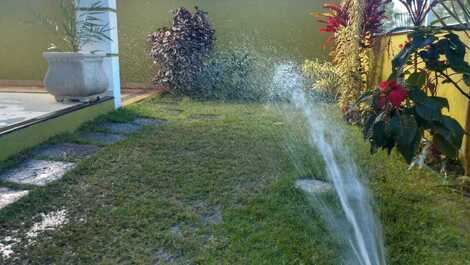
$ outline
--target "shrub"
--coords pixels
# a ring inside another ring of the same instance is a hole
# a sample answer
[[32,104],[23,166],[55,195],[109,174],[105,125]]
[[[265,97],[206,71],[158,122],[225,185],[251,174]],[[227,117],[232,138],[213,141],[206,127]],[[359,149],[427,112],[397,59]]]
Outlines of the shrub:
[[367,84],[370,82],[369,67],[375,59],[371,57],[370,50],[374,45],[377,37],[382,31],[382,23],[385,16],[385,6],[391,0],[342,0],[340,4],[325,4],[324,8],[328,9],[328,12],[322,13],[312,13],[317,17],[319,22],[327,25],[319,31],[330,33],[331,35],[327,43],[332,45],[331,57],[341,79],[338,96],[338,103],[346,116],[352,111],[351,106],[367,88]]
[[341,84],[340,80],[341,76],[338,70],[332,63],[328,62],[322,62],[317,59],[315,60],[306,60],[302,67],[303,72],[305,76],[313,80],[313,83],[311,87],[311,91],[322,96],[329,101],[336,101],[338,94],[338,88]]
[[252,53],[245,49],[240,49],[220,51],[214,54],[205,62],[204,67],[194,85],[200,93],[199,97],[204,98],[228,100],[259,100],[264,94],[257,76],[255,73],[258,62],[256,58]]
[[408,41],[401,46],[401,50],[392,61],[392,74],[376,88],[364,93],[362,100],[367,108],[364,121],[364,129],[365,137],[371,142],[373,150],[380,148],[390,150],[396,147],[409,163],[422,165],[426,162],[435,160],[431,155],[442,157],[452,160],[457,159],[462,145],[465,132],[457,120],[442,113],[444,109],[450,109],[449,102],[446,98],[437,96],[437,92],[441,84],[449,83],[465,97],[470,100],[470,95],[467,88],[470,84],[470,64],[465,60],[468,48],[453,31],[455,29],[444,25],[441,29],[430,26],[423,27],[424,20],[436,2],[420,0],[400,1],[406,6],[409,14],[415,26],[408,34]]
[[184,8],[180,8],[175,11],[171,27],[162,27],[156,32],[149,35],[148,40],[151,44],[150,55],[159,67],[155,75],[154,80],[154,85],[163,85],[175,94],[186,95],[190,96],[198,92],[192,90],[192,84],[195,79],[202,70],[203,66],[203,60],[213,48],[215,39],[215,32],[208,20],[207,13],[201,10],[196,7],[194,14]]

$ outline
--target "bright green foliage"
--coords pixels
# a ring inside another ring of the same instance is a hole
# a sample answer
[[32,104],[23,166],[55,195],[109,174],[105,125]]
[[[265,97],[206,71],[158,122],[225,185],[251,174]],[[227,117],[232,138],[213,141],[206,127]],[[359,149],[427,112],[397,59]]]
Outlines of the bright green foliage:
[[228,100],[250,100],[252,101],[259,100],[265,96],[263,89],[263,81],[259,76],[266,73],[260,73],[258,58],[253,53],[246,49],[239,48],[228,51],[219,51],[210,55],[203,65],[202,70],[192,85],[197,92],[193,96],[198,98]]
[[309,78],[313,80],[313,85],[309,88],[309,92],[313,92],[314,94],[319,95],[326,99],[330,100],[334,102],[336,101],[339,95],[339,85],[344,82],[340,80],[342,77],[340,71],[332,63],[328,62],[322,62],[317,59],[315,60],[306,60],[302,66],[303,74]]
[[[406,44],[398,55],[392,61],[394,71],[390,77],[389,83],[398,81],[404,85],[406,97],[404,101],[391,105],[384,101],[393,100],[391,92],[386,92],[382,89],[377,89],[369,92],[362,97],[360,101],[367,101],[370,107],[367,113],[364,131],[366,138],[370,140],[373,150],[381,148],[391,151],[395,146],[409,163],[411,162],[420,150],[420,143],[427,131],[432,137],[432,144],[440,153],[451,159],[457,158],[465,133],[462,127],[454,118],[442,114],[442,110],[450,108],[447,98],[435,96],[440,77],[445,82],[451,83],[464,94],[468,97],[457,82],[447,73],[451,70],[462,77],[466,84],[469,80],[470,72],[470,65],[464,60],[466,52],[465,46],[456,34],[450,33],[441,36],[441,32],[427,29],[418,28],[409,35],[410,42]],[[418,60],[424,62],[424,68],[419,64]]]
[[[447,82],[451,83],[458,87],[458,83],[451,78],[447,71],[451,70],[457,74],[461,74],[466,85],[470,85],[470,67],[469,63],[465,61],[466,47],[457,34],[451,32],[447,33],[442,36],[443,32],[425,28],[423,29],[417,29],[408,35],[411,40],[392,61],[395,77],[399,77],[407,65],[411,65],[416,68],[416,64],[410,61],[414,55],[418,56],[425,64],[425,72],[434,72],[438,74]],[[464,93],[467,97],[469,96]]]

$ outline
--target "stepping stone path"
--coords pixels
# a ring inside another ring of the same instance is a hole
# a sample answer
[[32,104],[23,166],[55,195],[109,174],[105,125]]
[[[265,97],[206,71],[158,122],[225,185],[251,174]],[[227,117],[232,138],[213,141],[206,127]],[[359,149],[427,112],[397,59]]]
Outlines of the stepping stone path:
[[160,120],[144,118],[138,118],[134,120],[133,123],[142,126],[157,126],[166,124],[169,121],[164,120]]
[[44,147],[35,152],[33,152],[33,156],[40,157],[44,157],[56,160],[61,160],[78,159],[87,157],[96,153],[99,149],[99,147],[95,145],[85,145],[65,143],[63,144],[58,144]]
[[1,178],[2,180],[19,184],[23,184],[41,186],[45,186],[50,183],[56,180],[60,179],[64,176],[66,172],[74,168],[75,164],[73,163],[39,160],[29,160],[19,165],[17,168],[16,168],[6,172]]
[[137,124],[131,123],[121,123],[109,122],[105,122],[99,125],[98,124],[98,128],[107,130],[108,131],[115,134],[131,134],[135,133],[139,130],[140,130],[142,126]]
[[96,143],[104,145],[109,145],[123,141],[127,139],[127,136],[122,135],[118,134],[113,134],[94,132],[87,132],[80,135],[80,139],[89,142]]
[[223,118],[223,116],[222,115],[212,114],[195,114],[197,115],[192,115],[188,118],[191,120],[219,120]]
[[[138,118],[133,121],[128,123],[103,122],[96,127],[110,132],[88,132],[82,133],[79,137],[80,139],[94,144],[79,144],[65,143],[57,144],[46,146],[32,152],[32,157],[37,159],[29,159],[12,169],[5,172],[0,172],[0,181],[10,182],[23,185],[45,186],[54,181],[61,179],[66,173],[74,168],[77,164],[69,162],[71,160],[75,162],[88,157],[99,151],[100,147],[95,144],[104,145],[110,145],[127,139],[129,135],[135,133],[146,126],[158,126],[166,124],[167,120],[162,120],[143,118]],[[26,190],[16,190],[0,187],[0,209],[1,209],[27,195],[30,192]],[[55,160],[55,161],[42,160],[43,158]]]
[[170,115],[174,116],[178,116],[182,114],[184,111],[180,109],[168,109],[166,112]]
[[217,208],[212,209],[207,213],[202,216],[202,222],[206,225],[216,225],[222,223],[223,221],[222,211],[221,211],[220,207],[215,207]]
[[334,190],[332,185],[326,182],[318,180],[310,179],[300,179],[295,182],[295,187],[303,191],[308,194],[313,195],[315,195],[327,193]]
[[0,209],[1,209],[12,203],[13,203],[25,196],[30,192],[28,191],[16,191],[6,188],[0,188]]

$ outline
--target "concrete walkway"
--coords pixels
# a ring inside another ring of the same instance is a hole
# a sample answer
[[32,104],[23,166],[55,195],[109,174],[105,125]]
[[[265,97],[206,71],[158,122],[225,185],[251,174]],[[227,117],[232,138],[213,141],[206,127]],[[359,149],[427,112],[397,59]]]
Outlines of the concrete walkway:
[[[27,121],[45,116],[55,112],[64,110],[82,104],[77,102],[70,102],[58,103],[53,96],[47,93],[44,88],[38,87],[0,87],[0,128],[7,127]],[[126,106],[140,101],[158,93],[160,91],[153,89],[122,89],[121,99],[124,106]]]
[[10,93],[0,92],[0,128],[9,126],[29,120],[40,117],[46,114],[66,109],[73,106],[78,105],[78,103],[58,103],[52,95],[44,93]]

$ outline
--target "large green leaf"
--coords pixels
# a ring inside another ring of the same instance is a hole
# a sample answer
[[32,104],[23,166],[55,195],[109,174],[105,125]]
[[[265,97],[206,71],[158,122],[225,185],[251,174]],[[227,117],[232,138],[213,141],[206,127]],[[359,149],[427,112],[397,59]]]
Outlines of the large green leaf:
[[453,137],[451,134],[450,130],[445,127],[441,125],[436,125],[432,130],[433,135],[438,135],[442,137],[447,143],[454,146],[454,142]]
[[445,35],[445,39],[439,41],[442,45],[442,49],[444,50],[446,57],[451,68],[455,71],[460,73],[464,72],[467,65],[469,65],[465,61],[465,57],[466,51],[465,44],[460,40],[459,36],[454,33],[450,33]]
[[428,97],[429,104],[431,104],[440,110],[441,110],[444,108],[450,109],[450,108],[449,104],[448,99],[442,97],[432,96],[430,97]]
[[407,88],[412,89],[418,89],[422,88],[425,84],[427,80],[427,73],[423,71],[419,72],[417,72],[410,74],[411,75],[407,78],[406,83]]
[[411,42],[405,45],[405,46],[399,53],[392,61],[393,71],[397,71],[400,72],[405,64],[409,63],[411,56],[420,49],[424,47],[433,43],[436,36],[427,34],[425,32],[416,30],[409,35],[410,39],[411,37]]
[[402,49],[398,55],[392,60],[393,71],[395,72],[399,72],[408,61],[411,56],[415,51],[414,49],[408,48],[404,48],[406,49]]
[[441,113],[436,109],[426,104],[420,104],[416,106],[416,113],[423,119],[428,122],[433,121],[437,121],[440,119]]
[[386,132],[388,136],[395,138],[400,137],[402,128],[401,125],[400,117],[399,115],[395,115],[390,118],[390,120],[386,123],[386,127],[385,132]]
[[458,156],[458,152],[459,148],[457,148],[447,141],[445,137],[439,134],[437,134],[433,136],[433,143],[436,148],[443,154],[447,157],[450,158],[455,158]]
[[442,125],[446,128],[447,128],[450,134],[452,140],[452,144],[459,148],[461,147],[465,133],[464,129],[462,127],[458,122],[458,121],[448,116],[443,116],[441,119]]
[[410,99],[414,101],[417,104],[423,104],[426,100],[428,96],[426,95],[427,94],[420,89],[416,88],[414,89],[410,89],[408,94],[409,94]]
[[416,154],[418,149],[419,143],[422,137],[422,134],[415,119],[413,115],[402,115],[400,118],[401,129],[401,133],[397,140],[397,147],[400,152],[404,157],[409,164],[412,161]]
[[395,142],[394,138],[390,136],[387,132],[387,124],[384,119],[384,113],[377,116],[374,121],[372,126],[368,134],[370,135],[368,138],[371,144],[371,151],[372,153],[376,152],[379,148],[386,149],[390,153],[394,146],[395,146]]
[[467,86],[470,86],[470,68],[466,70],[463,75],[463,80]]
[[462,145],[464,134],[464,130],[458,122],[454,119],[448,116],[441,116],[441,122],[435,124],[432,129],[433,137],[433,142],[440,152],[450,158],[457,158],[458,152]]
[[418,125],[413,115],[401,115],[400,118],[400,125],[401,129],[400,131],[399,140],[398,141],[402,144],[406,145],[410,144],[414,141],[414,137],[419,133],[419,130]]
[[385,132],[385,123],[382,119],[382,121],[375,122],[373,126],[373,134],[372,138],[373,144],[379,147],[382,147],[386,145],[388,141],[387,139],[388,137],[386,133]]
[[426,97],[426,99],[422,102],[417,102],[416,107],[416,113],[423,119],[429,122],[437,121],[438,123],[441,119],[442,115],[442,109],[445,108],[449,108],[449,104],[447,99],[440,97]]

